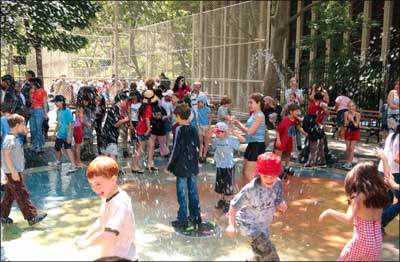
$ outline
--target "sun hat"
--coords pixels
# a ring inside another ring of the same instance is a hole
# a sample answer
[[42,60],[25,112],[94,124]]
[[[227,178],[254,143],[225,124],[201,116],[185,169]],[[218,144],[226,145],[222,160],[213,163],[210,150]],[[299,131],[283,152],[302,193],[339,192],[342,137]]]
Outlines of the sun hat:
[[149,89],[150,90],[146,90],[143,94],[143,103],[148,103],[146,104],[152,103],[156,103],[154,102],[158,101],[158,97],[155,95],[154,91]]
[[272,176],[277,176],[281,174],[282,173],[281,160],[280,156],[277,155],[271,152],[266,152],[258,156],[257,161],[257,166],[255,171],[253,175]]
[[207,97],[204,95],[199,95],[197,99],[199,103],[200,102],[207,103]]
[[225,132],[228,130],[228,125],[227,127],[226,123],[222,122],[218,122],[215,126],[213,130],[214,133]]

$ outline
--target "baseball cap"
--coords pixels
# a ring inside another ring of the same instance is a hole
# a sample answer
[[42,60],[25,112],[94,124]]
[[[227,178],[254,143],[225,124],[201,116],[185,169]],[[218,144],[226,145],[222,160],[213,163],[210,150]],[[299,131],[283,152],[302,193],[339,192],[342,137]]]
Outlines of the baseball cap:
[[57,95],[54,97],[55,98],[50,101],[52,102],[65,102],[66,100],[64,96],[62,95]]
[[228,129],[228,125],[227,127],[226,123],[222,122],[218,122],[215,126],[215,128],[213,130],[214,133],[222,132],[226,132]]
[[172,96],[173,95],[173,91],[171,89],[167,89],[169,90],[166,90],[166,92],[163,92],[162,95],[165,96]]
[[258,156],[257,161],[257,166],[255,171],[252,175],[257,175],[259,174],[265,176],[277,176],[281,174],[282,173],[281,160],[280,156],[277,155],[271,152],[267,152]]

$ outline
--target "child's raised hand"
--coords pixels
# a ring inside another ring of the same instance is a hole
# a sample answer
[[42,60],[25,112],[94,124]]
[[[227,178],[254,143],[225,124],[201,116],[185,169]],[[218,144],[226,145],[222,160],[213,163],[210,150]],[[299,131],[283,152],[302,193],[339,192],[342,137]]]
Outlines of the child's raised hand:
[[328,216],[329,214],[330,216],[331,209],[326,209],[328,210],[323,211],[319,217],[319,222],[322,222],[324,218]]
[[236,232],[235,227],[232,225],[228,225],[226,229],[226,232],[229,237],[232,238],[235,236]]

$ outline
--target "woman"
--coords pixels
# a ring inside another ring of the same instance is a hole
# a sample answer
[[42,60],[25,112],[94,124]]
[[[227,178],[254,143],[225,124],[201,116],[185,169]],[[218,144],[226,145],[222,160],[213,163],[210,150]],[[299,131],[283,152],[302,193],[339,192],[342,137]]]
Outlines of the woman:
[[[390,172],[393,177],[396,184],[400,184],[399,157],[399,150],[400,142],[399,144],[400,132],[400,125],[398,125],[395,132],[396,133],[390,133],[385,142],[384,153],[386,157],[389,165]],[[393,203],[393,199],[394,195],[397,199],[397,202],[388,206],[383,209],[382,218],[382,232],[384,232],[384,228],[399,214],[400,208],[400,192],[397,187],[397,190],[393,189],[390,190],[389,193],[390,198]],[[383,161],[381,160],[378,167],[378,171],[384,173]],[[385,177],[386,182],[390,178]]]
[[235,125],[245,133],[248,144],[244,155],[243,168],[243,173],[246,184],[252,179],[257,163],[257,157],[261,154],[265,152],[265,117],[263,111],[262,113],[264,103],[263,99],[263,95],[259,93],[253,93],[250,97],[248,104],[249,106],[249,111],[253,113],[244,125],[237,119],[233,120]]
[[346,90],[342,89],[339,96],[335,99],[335,109],[337,113],[336,118],[336,123],[339,130],[338,137],[339,139],[344,137],[345,128],[344,123],[344,115],[348,110],[348,104],[351,100],[350,98],[346,96]]
[[395,85],[394,89],[389,92],[387,100],[388,108],[388,122],[389,132],[394,132],[399,124],[400,122],[400,115],[399,117],[400,112],[399,107],[400,109],[400,80],[395,81]]
[[178,94],[178,97],[181,101],[185,96],[186,94],[190,94],[191,90],[189,86],[185,82],[185,78],[182,76],[178,76],[175,82],[173,90],[174,93]]
[[42,80],[39,78],[34,78],[30,81],[34,89],[31,89],[31,99],[32,103],[31,108],[31,116],[29,120],[31,135],[31,140],[32,150],[37,153],[40,152],[44,152],[43,146],[45,145],[45,139],[42,127],[43,127],[43,120],[48,119],[47,112],[48,114],[47,99],[47,93],[43,87]]

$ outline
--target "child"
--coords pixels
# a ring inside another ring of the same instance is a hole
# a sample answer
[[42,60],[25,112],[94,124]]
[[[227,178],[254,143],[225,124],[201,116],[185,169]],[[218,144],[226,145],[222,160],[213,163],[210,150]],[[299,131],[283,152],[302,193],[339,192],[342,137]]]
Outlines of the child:
[[78,106],[75,113],[74,128],[73,132],[74,136],[75,145],[74,146],[74,153],[75,165],[78,167],[82,167],[83,165],[81,162],[81,146],[83,139],[83,131],[82,127],[83,117],[83,109],[82,105],[78,105]]
[[100,216],[84,235],[76,238],[75,243],[78,249],[84,249],[91,246],[100,245],[101,249],[101,261],[137,261],[135,241],[135,221],[131,199],[125,191],[118,187],[117,183],[119,171],[117,162],[112,158],[105,156],[99,156],[90,163],[87,169],[87,177],[92,189],[101,199]]
[[241,190],[230,203],[229,216],[229,224],[226,230],[229,237],[233,237],[236,232],[236,227],[238,227],[242,235],[248,237],[254,254],[252,261],[279,261],[279,257],[273,244],[269,238],[269,227],[273,219],[273,216],[276,209],[281,212],[286,212],[287,206],[283,198],[283,190],[281,180],[277,177],[282,173],[281,164],[281,158],[277,155],[269,151],[258,156],[257,161],[257,167],[254,174],[256,175],[251,182],[241,189]]
[[382,209],[389,203],[389,199],[383,177],[379,175],[377,168],[371,161],[357,164],[347,175],[344,182],[345,190],[348,200],[349,206],[346,213],[339,212],[332,209],[328,209],[322,212],[319,218],[319,222],[328,216],[332,216],[339,221],[349,223],[353,223],[354,227],[353,238],[346,245],[340,254],[339,261],[380,261],[381,257],[382,240],[381,227],[381,221]]
[[[131,121],[130,123],[131,141],[132,143],[137,142],[137,139],[135,130],[138,123],[138,112],[141,105],[140,97],[141,97],[140,93],[137,91],[135,90],[130,92],[131,103],[130,110],[129,112]],[[133,87],[136,88],[136,86]]]
[[244,137],[236,134],[232,131],[230,135],[228,132],[228,125],[224,122],[218,122],[213,131],[217,137],[212,140],[212,147],[215,148],[215,159],[217,170],[215,186],[215,192],[219,195],[219,199],[215,207],[215,208],[219,209],[223,209],[225,213],[229,210],[229,202],[230,198],[233,194],[234,190],[234,185],[235,167],[233,157],[234,149],[238,150],[240,146],[240,143],[244,143],[246,140]]
[[83,99],[83,119],[82,117],[81,122],[83,129],[83,141],[84,143],[82,149],[81,156],[82,160],[86,161],[90,161],[94,159],[96,156],[93,143],[94,141],[93,131],[93,127],[95,119],[95,106],[94,104],[88,96],[84,96]]
[[190,112],[189,122],[191,126],[198,130],[198,126],[197,115],[196,111],[192,108],[191,104],[191,100],[189,96],[185,96],[183,100],[183,104],[185,107],[190,109],[191,113]]
[[288,106],[289,115],[285,117],[280,123],[276,129],[276,139],[274,145],[274,151],[277,155],[285,157],[285,167],[286,165],[285,172],[289,163],[290,155],[292,151],[293,145],[293,136],[295,136],[295,130],[297,129],[304,134],[307,135],[301,127],[297,123],[298,117],[300,113],[300,108],[297,104],[293,103]]
[[1,203],[1,223],[10,224],[14,222],[9,216],[14,199],[16,200],[25,220],[27,220],[28,224],[31,226],[39,222],[45,218],[48,214],[38,214],[36,207],[34,207],[29,198],[29,194],[25,186],[22,174],[24,167],[25,160],[24,159],[24,152],[22,144],[17,138],[17,134],[23,134],[27,132],[24,123],[24,117],[17,114],[11,114],[7,120],[10,130],[8,134],[2,134],[5,138],[2,147],[1,153],[2,157],[1,161],[2,163],[1,168],[7,178],[7,182],[5,185],[5,191]]
[[115,105],[108,111],[106,120],[103,128],[103,132],[104,144],[106,147],[104,153],[116,160],[118,155],[118,146],[119,128],[130,120],[128,116],[121,116],[121,109],[126,107],[127,97],[124,92],[118,92],[114,99]]
[[232,99],[226,96],[221,99],[220,106],[218,109],[217,114],[217,122],[224,122],[228,124],[228,126],[231,122],[232,118],[232,116],[230,108],[232,103]]
[[55,144],[56,158],[56,162],[51,164],[61,167],[61,157],[62,155],[61,150],[63,146],[68,157],[71,163],[68,173],[73,172],[77,170],[75,163],[73,154],[71,150],[71,142],[73,135],[73,118],[71,110],[66,106],[66,101],[65,97],[61,95],[56,95],[53,101],[57,108],[57,113],[56,111],[57,116],[56,120],[57,122],[56,129],[56,140]]
[[[176,131],[176,135],[173,148],[168,165],[167,170],[176,176],[176,181],[177,199],[179,204],[179,208],[176,220],[171,223],[173,227],[186,229],[188,226],[188,220],[196,226],[199,227],[201,224],[199,197],[197,186],[197,176],[199,172],[198,161],[198,151],[199,143],[197,130],[189,124],[189,119],[191,111],[190,109],[184,106],[177,106],[174,112],[176,116],[176,121],[180,124]],[[189,220],[187,214],[187,196],[189,199]]]
[[346,144],[346,163],[342,167],[347,170],[351,170],[352,166],[352,163],[354,155],[355,147],[356,143],[360,140],[360,131],[359,127],[361,116],[360,112],[356,112],[356,105],[354,101],[350,101],[348,104],[348,111],[345,112],[344,115],[345,126],[346,130],[344,135]]
[[163,97],[160,105],[165,109],[167,113],[167,117],[165,121],[164,122],[164,129],[166,133],[166,142],[167,148],[169,148],[170,142],[170,138],[172,127],[172,119],[174,108],[173,102],[172,99],[173,91],[169,89],[162,93]]
[[211,110],[207,105],[207,97],[203,95],[199,95],[197,99],[198,106],[199,128],[199,140],[200,144],[199,155],[200,155],[199,162],[202,163],[206,161],[207,154],[209,145],[208,133],[210,132],[211,119],[212,117]]

